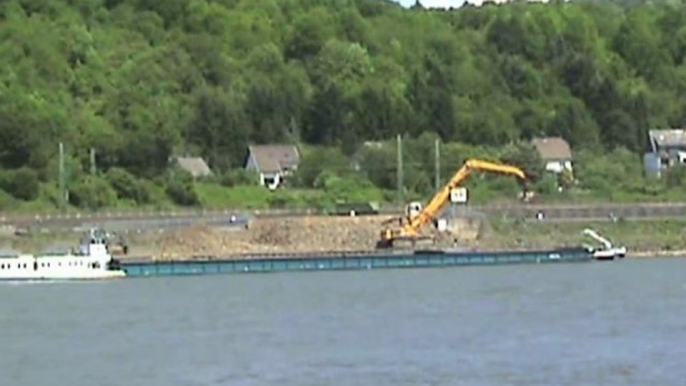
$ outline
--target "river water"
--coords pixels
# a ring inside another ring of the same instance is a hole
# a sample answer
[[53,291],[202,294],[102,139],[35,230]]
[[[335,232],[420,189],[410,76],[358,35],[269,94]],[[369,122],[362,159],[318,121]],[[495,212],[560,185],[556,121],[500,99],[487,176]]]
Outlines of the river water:
[[1,284],[2,310],[0,317],[0,385],[120,386],[233,385],[377,385],[684,385],[686,373],[686,259],[662,259],[564,264],[336,272],[315,272],[128,279],[110,282]]

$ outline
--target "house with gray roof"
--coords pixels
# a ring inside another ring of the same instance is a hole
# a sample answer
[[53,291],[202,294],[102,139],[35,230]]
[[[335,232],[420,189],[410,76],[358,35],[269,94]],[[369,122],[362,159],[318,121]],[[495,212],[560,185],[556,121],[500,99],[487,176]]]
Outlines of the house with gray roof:
[[572,163],[573,159],[571,149],[567,141],[560,137],[545,137],[543,138],[533,138],[532,143],[545,163],[545,170],[559,174],[566,170],[573,173],[573,167]]
[[279,144],[270,144],[266,145],[250,145],[248,148],[248,154],[245,169],[251,171],[258,173],[260,184],[273,190],[280,186],[284,180],[290,176],[296,171],[300,161],[300,154],[297,147],[293,145]]
[[209,176],[213,174],[211,170],[203,158],[197,157],[179,156],[172,159],[178,167],[188,172],[195,178],[200,178]]
[[672,166],[686,163],[686,130],[680,129],[664,129],[660,130],[649,130],[649,148],[648,152],[644,154],[644,165],[647,176],[660,177],[663,171]]

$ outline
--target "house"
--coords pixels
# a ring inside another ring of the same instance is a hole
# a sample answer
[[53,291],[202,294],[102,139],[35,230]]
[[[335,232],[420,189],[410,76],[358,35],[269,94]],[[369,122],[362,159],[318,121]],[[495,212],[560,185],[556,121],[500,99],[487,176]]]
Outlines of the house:
[[644,165],[647,176],[660,177],[663,170],[674,165],[686,163],[686,131],[682,129],[667,129],[665,130],[649,130],[649,151],[644,154]]
[[296,146],[292,145],[272,144],[268,145],[251,145],[248,149],[248,156],[245,167],[246,170],[257,172],[259,176],[260,185],[266,186],[270,189],[276,189],[283,181],[286,178],[296,171],[300,161],[300,155]]
[[[509,2],[513,2],[516,0],[431,0],[415,1],[413,6],[411,0],[395,0],[405,6],[414,9],[431,9],[452,10],[462,8],[475,7],[504,4]],[[526,2],[531,3],[537,2],[540,3],[547,3],[551,0],[526,0]],[[570,0],[563,0],[568,1]]]
[[539,153],[542,159],[545,163],[545,170],[559,174],[566,170],[573,173],[572,156],[571,149],[568,143],[561,137],[546,137],[544,138],[533,138],[532,143]]
[[195,178],[199,178],[206,177],[212,175],[212,171],[207,164],[203,158],[197,157],[180,156],[173,158],[173,162],[180,168],[188,172]]

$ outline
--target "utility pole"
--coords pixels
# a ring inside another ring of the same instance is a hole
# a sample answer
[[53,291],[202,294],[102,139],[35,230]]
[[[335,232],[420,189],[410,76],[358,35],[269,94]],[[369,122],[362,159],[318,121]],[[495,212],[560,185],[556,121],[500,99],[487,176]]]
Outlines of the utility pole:
[[435,191],[437,192],[440,188],[440,140],[438,137],[435,141]]
[[402,148],[402,138],[401,134],[397,134],[397,181],[398,199],[401,205],[402,205],[404,201],[403,186],[404,188],[403,179],[403,171]]
[[94,148],[90,148],[90,170],[92,175],[95,176],[97,171],[96,164],[96,153]]
[[63,207],[65,206],[66,193],[65,184],[65,176],[64,153],[64,146],[62,142],[59,142],[59,179],[58,181],[60,197],[60,206]]

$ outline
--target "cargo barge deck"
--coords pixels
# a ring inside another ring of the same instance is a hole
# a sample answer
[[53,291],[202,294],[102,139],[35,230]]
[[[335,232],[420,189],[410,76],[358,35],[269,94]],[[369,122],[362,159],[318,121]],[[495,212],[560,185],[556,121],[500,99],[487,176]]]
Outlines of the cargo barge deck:
[[319,254],[306,256],[279,254],[214,259],[202,258],[163,261],[157,260],[129,260],[121,262],[121,266],[128,277],[137,277],[245,273],[257,273],[299,271],[362,270],[400,268],[413,268],[521,264],[531,264],[594,261],[593,251],[582,247],[545,250],[523,251],[482,251],[478,252],[468,251],[434,250],[394,252],[359,252]]

